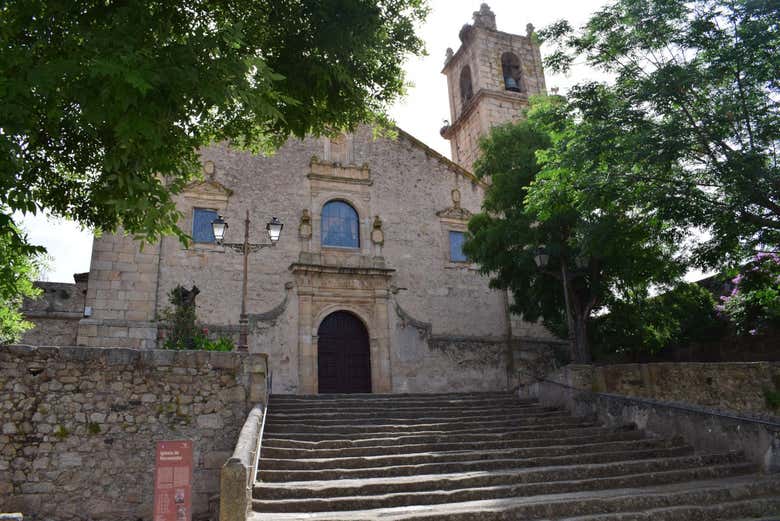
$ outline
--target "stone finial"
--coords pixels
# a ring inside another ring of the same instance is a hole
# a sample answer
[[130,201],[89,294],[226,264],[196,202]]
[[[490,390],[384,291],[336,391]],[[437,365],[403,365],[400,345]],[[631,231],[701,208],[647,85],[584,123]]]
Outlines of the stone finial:
[[486,3],[481,3],[480,10],[473,12],[474,26],[494,30],[496,30],[496,24],[495,15]]
[[535,32],[535,28],[533,24],[532,23],[528,23],[526,26],[526,30],[527,36],[528,37],[530,38]]
[[440,134],[442,137],[446,137],[445,136],[448,131],[450,127],[450,122],[447,120],[443,120],[443,123],[441,128],[440,129]]
[[299,237],[303,239],[307,239],[311,238],[312,234],[311,216],[308,209],[304,209],[301,218],[299,226]]
[[450,47],[449,46],[446,50],[445,55],[445,60],[444,64],[446,65],[452,59],[454,55],[454,50]]
[[471,33],[473,29],[473,26],[469,24],[464,24],[460,30],[458,35],[460,40],[463,44],[467,43],[468,40]]
[[461,200],[461,195],[460,191],[456,188],[451,191],[451,195],[453,204],[453,207],[457,209],[460,208]]

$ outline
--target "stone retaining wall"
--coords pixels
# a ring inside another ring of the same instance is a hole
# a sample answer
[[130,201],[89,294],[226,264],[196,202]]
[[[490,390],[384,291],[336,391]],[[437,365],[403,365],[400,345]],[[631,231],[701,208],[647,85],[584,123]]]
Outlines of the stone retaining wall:
[[253,354],[62,347],[0,346],[0,511],[20,511],[29,519],[138,521],[152,519],[155,448],[157,440],[192,439],[194,444],[193,520],[207,518],[209,498],[219,492],[219,469],[232,453],[240,429],[253,405],[266,400],[266,356]]
[[756,416],[778,416],[780,412],[767,403],[767,394],[780,393],[780,362],[731,362],[727,363],[666,363],[624,364],[604,366],[569,365],[547,376],[547,379],[585,390],[648,398],[664,401],[685,403],[710,408],[733,411]]

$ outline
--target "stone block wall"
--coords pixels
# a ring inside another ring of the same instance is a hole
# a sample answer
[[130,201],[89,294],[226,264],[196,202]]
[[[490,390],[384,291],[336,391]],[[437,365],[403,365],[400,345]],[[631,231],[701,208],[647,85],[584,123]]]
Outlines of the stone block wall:
[[0,346],[0,511],[20,511],[29,519],[138,521],[152,519],[155,449],[158,440],[191,439],[194,445],[193,500],[194,520],[207,518],[209,498],[219,492],[219,470],[232,452],[239,432],[252,405],[266,400],[266,356],[253,354],[63,347]]
[[669,363],[623,364],[604,366],[570,365],[548,376],[548,379],[580,389],[591,391],[654,399],[669,402],[677,402],[762,416],[767,415],[780,416],[780,410],[769,408],[765,394],[780,392],[780,362],[734,362],[730,363]]
[[86,299],[87,305],[91,307],[92,315],[80,321],[77,338],[77,345],[96,347],[109,345],[119,347],[142,348],[152,348],[156,346],[156,315],[158,311],[155,295],[157,287],[160,244],[140,246],[132,237],[120,233],[115,235],[105,235],[94,239]]
[[74,274],[75,283],[36,282],[36,286],[43,291],[36,299],[24,299],[21,310],[26,320],[31,322],[36,326],[24,334],[21,343],[33,345],[68,346],[76,345],[76,340],[79,321],[83,316],[87,286],[87,274]]

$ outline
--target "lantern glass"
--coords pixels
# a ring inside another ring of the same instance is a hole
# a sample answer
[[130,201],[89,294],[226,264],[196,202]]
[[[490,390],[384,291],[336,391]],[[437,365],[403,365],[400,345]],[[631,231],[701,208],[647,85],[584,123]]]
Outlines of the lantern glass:
[[224,220],[221,215],[218,215],[217,219],[211,222],[213,232],[216,242],[221,243],[223,240],[226,232],[228,228],[228,224]]
[[267,224],[266,228],[268,235],[269,239],[273,242],[277,242],[279,239],[283,228],[283,224],[274,216],[271,221]]
[[546,250],[545,246],[543,245],[536,249],[534,256],[534,261],[538,268],[545,268],[549,262],[550,257]]

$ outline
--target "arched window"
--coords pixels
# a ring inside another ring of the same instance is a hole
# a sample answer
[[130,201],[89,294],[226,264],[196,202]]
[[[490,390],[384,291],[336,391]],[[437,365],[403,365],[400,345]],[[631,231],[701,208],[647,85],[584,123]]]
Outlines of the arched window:
[[473,93],[470,70],[469,66],[465,66],[461,71],[459,84],[462,104],[464,105],[473,97]]
[[329,246],[349,248],[359,248],[359,219],[356,210],[346,202],[335,200],[325,204],[322,210],[321,219],[321,244],[324,246]]
[[518,58],[515,54],[508,52],[502,54],[501,59],[505,90],[520,92],[524,90],[522,83],[520,62]]

